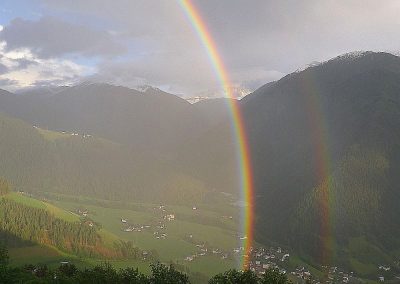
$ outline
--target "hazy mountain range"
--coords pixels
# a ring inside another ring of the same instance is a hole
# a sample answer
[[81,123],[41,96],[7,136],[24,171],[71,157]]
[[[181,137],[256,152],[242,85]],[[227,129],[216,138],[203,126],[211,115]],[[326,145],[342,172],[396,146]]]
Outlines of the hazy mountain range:
[[[256,195],[256,238],[261,243],[277,243],[294,249],[311,262],[339,262],[347,266],[376,264],[390,260],[400,248],[398,237],[400,233],[399,209],[400,195],[399,181],[400,159],[400,58],[390,54],[366,52],[355,56],[342,56],[288,75],[276,82],[268,83],[240,101],[252,154]],[[0,174],[11,180],[16,188],[47,191],[61,191],[114,198],[133,198],[182,202],[211,198],[213,191],[238,192],[238,179],[231,125],[226,99],[207,100],[192,104],[176,96],[152,88],[141,91],[104,84],[83,84],[78,86],[55,89],[41,92],[35,91],[17,95],[4,91],[0,92],[0,153],[2,160]],[[322,211],[328,209],[329,219],[320,219],[327,214]]]

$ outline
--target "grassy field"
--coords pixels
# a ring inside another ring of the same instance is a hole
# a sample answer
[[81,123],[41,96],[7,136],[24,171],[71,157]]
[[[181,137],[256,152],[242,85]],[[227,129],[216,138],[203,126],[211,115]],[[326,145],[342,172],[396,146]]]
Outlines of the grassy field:
[[[161,261],[165,263],[173,262],[183,265],[193,272],[199,272],[209,277],[237,266],[238,262],[231,253],[234,248],[239,246],[238,222],[239,210],[228,202],[205,206],[197,205],[195,210],[190,206],[161,206],[157,204],[132,203],[102,200],[84,197],[53,195],[49,198],[39,197],[34,198],[22,193],[9,193],[6,198],[34,207],[48,210],[57,217],[70,222],[80,221],[81,215],[78,210],[88,211],[87,217],[94,221],[99,227],[99,233],[106,245],[111,247],[117,240],[133,241],[134,245],[144,250],[157,252]],[[29,263],[41,263],[56,267],[61,261],[68,260],[81,267],[99,264],[105,260],[99,259],[84,259],[69,255],[50,247],[42,246],[32,246],[9,250],[13,265],[21,265]],[[126,260],[121,261],[110,261],[117,269],[130,266],[138,267],[140,271],[146,273],[150,272],[149,263],[141,261]],[[139,231],[128,232],[124,231],[130,226],[140,227],[147,226]],[[216,249],[221,252],[230,254],[227,259],[222,259],[221,254],[211,252]],[[164,216],[172,214],[176,217],[172,221],[165,220]],[[196,255],[193,261],[184,260],[186,257]],[[201,249],[207,249],[206,255],[201,255]],[[121,219],[127,220],[125,224]],[[164,237],[156,237],[165,234]]]
[[38,132],[46,139],[50,141],[55,141],[55,140],[67,138],[71,136],[70,134],[58,132],[46,130],[45,129],[37,128]]
[[58,218],[62,219],[69,222],[75,222],[80,220],[79,216],[76,214],[64,210],[55,206],[54,205],[44,201],[32,198],[24,194],[20,193],[12,192],[5,197],[14,201],[28,206],[47,210],[52,213],[52,214]]
[[[156,250],[162,262],[172,261],[187,266],[192,271],[201,272],[210,276],[236,266],[237,261],[232,258],[222,260],[220,254],[212,254],[213,248],[225,252],[230,252],[239,245],[238,235],[236,231],[236,223],[235,218],[230,219],[221,213],[221,206],[218,206],[218,212],[200,207],[194,211],[192,207],[176,206],[166,206],[161,209],[159,204],[123,204],[128,208],[134,209],[117,208],[111,201],[109,207],[93,205],[85,200],[64,201],[61,196],[58,200],[50,201],[58,208],[62,208],[66,211],[75,212],[79,208],[83,208],[88,211],[88,217],[94,221],[102,227],[102,233],[113,239],[117,238],[127,241],[133,241],[135,245],[144,250]],[[190,262],[184,259],[189,256],[201,253],[197,245],[204,244],[208,251],[207,255],[198,257]],[[128,227],[127,223],[134,226],[151,226],[140,231],[129,232],[123,231]],[[162,217],[169,214],[175,214],[175,220],[167,221]],[[155,232],[166,235],[165,239],[156,237]],[[228,207],[227,212],[231,213],[235,212],[230,206],[224,205]],[[122,224],[121,219],[128,221]],[[124,262],[119,262],[119,265],[124,265]],[[162,226],[165,228],[156,228]]]

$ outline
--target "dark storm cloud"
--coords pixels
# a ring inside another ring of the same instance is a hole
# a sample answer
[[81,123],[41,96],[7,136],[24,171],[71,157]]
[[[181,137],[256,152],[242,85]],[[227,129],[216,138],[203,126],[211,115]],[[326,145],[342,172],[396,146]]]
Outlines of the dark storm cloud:
[[33,52],[43,58],[55,57],[70,54],[77,54],[85,56],[111,56],[121,54],[125,49],[115,42],[110,34],[105,30],[100,31],[92,29],[86,26],[72,24],[53,17],[46,16],[36,21],[26,20],[19,18],[12,20],[9,25],[4,26],[4,28],[0,33],[0,40],[7,43],[6,50],[12,50],[22,48],[29,48]]

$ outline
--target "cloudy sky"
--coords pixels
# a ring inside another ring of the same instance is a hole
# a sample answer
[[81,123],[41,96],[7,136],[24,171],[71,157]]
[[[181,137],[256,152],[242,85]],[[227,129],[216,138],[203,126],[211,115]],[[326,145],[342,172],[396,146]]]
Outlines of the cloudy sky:
[[[178,2],[173,0],[1,0],[0,8],[0,87],[9,90],[35,86],[72,84],[83,80],[102,81],[132,87],[139,85],[152,85],[173,93],[189,96],[200,94],[221,94],[221,88],[204,49]],[[224,62],[234,87],[251,90],[315,61],[322,61],[343,53],[359,50],[368,50],[398,52],[400,48],[400,0],[303,0],[192,0],[209,28]]]

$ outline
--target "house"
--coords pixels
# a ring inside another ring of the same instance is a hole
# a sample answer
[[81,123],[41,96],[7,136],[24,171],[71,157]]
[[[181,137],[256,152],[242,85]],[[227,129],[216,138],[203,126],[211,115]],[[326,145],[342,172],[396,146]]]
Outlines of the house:
[[192,256],[188,256],[184,259],[187,261],[191,261],[189,262],[193,261],[193,257]]
[[287,259],[285,258],[289,258],[290,255],[288,254],[287,254],[283,255],[283,257],[281,259],[282,263],[283,262]]
[[60,263],[61,265],[65,265],[69,264],[69,261],[61,261]]
[[379,266],[380,271],[381,270],[388,271],[391,269],[389,266]]
[[164,215],[164,219],[169,220],[167,221],[171,221],[175,220],[175,215],[173,214],[169,214],[165,216]]
[[198,207],[194,206],[193,205],[192,210],[197,210],[197,208]]
[[121,218],[121,222],[123,223],[127,223],[127,219],[125,219]]

